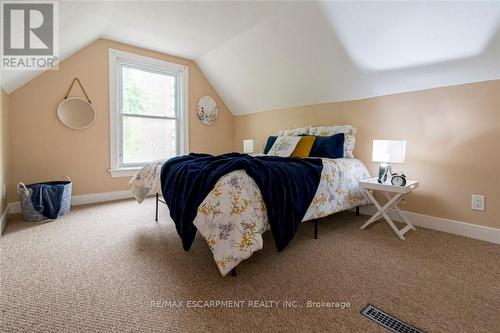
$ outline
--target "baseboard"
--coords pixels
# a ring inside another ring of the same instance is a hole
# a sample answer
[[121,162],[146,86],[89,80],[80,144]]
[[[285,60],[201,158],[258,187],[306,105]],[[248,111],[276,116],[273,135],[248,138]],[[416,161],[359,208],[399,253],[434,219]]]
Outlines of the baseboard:
[[2,235],[5,227],[7,223],[8,215],[9,215],[12,204],[8,204],[5,209],[5,210],[1,216],[0,219],[0,235]]
[[[403,211],[414,225],[425,228],[449,233],[499,244],[500,244],[500,229],[489,227],[443,218],[405,211]],[[365,206],[360,208],[360,213],[366,215],[372,215],[378,210],[373,206]],[[389,216],[395,221],[402,222],[400,217],[393,210],[389,210]]]
[[5,210],[5,211],[0,218],[0,235],[4,234],[3,233],[3,231],[7,222],[7,210]]
[[75,206],[109,201],[119,200],[132,198],[134,197],[131,190],[124,190],[122,191],[116,191],[112,192],[98,193],[79,195],[73,196],[71,204]]
[[[71,206],[75,206],[96,203],[110,201],[125,199],[133,198],[134,197],[131,190],[122,190],[124,191],[119,191],[98,193],[78,195],[72,196]],[[21,212],[20,203],[18,202],[13,202],[9,206],[8,214],[15,214]]]

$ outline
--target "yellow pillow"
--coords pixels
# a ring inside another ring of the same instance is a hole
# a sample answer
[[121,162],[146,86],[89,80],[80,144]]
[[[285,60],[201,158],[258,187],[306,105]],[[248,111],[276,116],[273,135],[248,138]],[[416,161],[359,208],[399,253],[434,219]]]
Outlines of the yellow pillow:
[[304,158],[308,157],[313,145],[315,140],[315,136],[302,136],[296,147],[290,156],[293,157],[299,157]]

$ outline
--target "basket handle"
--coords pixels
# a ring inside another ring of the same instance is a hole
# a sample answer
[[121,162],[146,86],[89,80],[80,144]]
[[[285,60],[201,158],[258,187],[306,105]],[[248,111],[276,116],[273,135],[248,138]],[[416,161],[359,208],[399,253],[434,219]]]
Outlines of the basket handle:
[[69,181],[72,182],[71,178],[67,175],[63,176]]
[[20,182],[19,181],[16,188],[19,195],[20,190],[20,187],[24,188],[25,193],[28,194],[29,192],[27,188],[24,183]]

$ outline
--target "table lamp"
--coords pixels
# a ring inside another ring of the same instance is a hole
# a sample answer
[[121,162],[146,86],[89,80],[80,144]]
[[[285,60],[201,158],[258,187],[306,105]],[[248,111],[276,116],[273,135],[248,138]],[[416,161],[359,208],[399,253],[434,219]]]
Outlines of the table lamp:
[[381,163],[379,167],[378,180],[379,183],[386,183],[388,176],[390,177],[392,173],[391,167],[391,163],[404,163],[405,159],[406,140],[373,140],[372,161]]

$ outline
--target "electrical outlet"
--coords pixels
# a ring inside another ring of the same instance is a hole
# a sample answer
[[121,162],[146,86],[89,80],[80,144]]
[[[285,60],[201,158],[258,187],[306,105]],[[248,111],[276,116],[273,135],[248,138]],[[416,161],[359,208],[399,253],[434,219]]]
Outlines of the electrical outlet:
[[477,210],[484,211],[485,209],[485,196],[483,195],[472,195],[471,203],[471,207],[473,210]]

